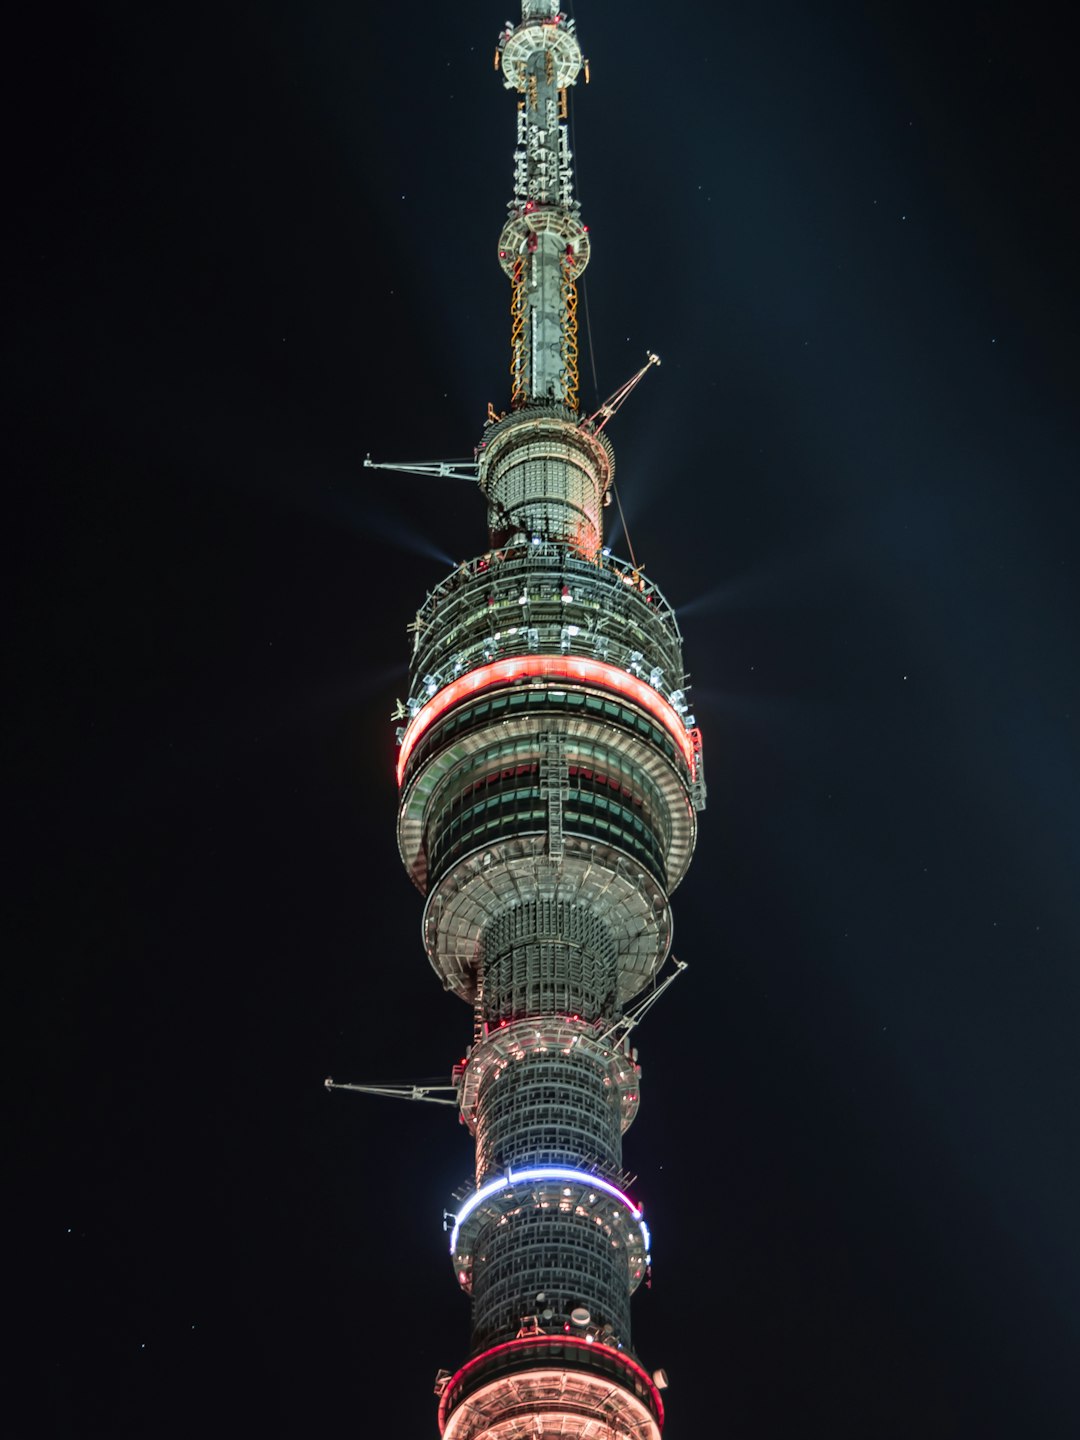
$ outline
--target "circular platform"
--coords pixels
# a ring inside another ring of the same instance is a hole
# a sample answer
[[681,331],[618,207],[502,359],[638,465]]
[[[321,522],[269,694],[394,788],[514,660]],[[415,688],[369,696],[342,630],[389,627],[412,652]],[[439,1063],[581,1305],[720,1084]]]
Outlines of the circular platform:
[[591,243],[588,229],[575,214],[565,208],[543,206],[529,202],[507,220],[499,236],[498,253],[501,269],[513,280],[517,261],[528,249],[531,236],[552,237],[570,262],[568,268],[569,278],[575,280],[583,273],[591,257]]
[[455,1217],[449,1249],[460,1286],[469,1293],[472,1289],[474,1256],[485,1227],[502,1224],[524,1212],[543,1210],[588,1221],[612,1248],[625,1248],[631,1295],[643,1279],[650,1260],[651,1237],[641,1209],[613,1183],[601,1177],[567,1167],[542,1166],[513,1171],[488,1182],[469,1197]]
[[563,89],[575,83],[583,65],[583,56],[576,37],[564,25],[546,21],[519,24],[509,35],[501,49],[501,68],[505,87],[522,92],[526,90],[528,65],[531,58],[538,53],[551,56],[553,64],[553,82],[558,89]]
[[662,965],[670,950],[672,927],[670,908],[663,887],[643,868],[614,848],[572,835],[565,836],[563,856],[556,866],[546,854],[547,835],[519,835],[475,850],[458,861],[430,893],[424,914],[423,931],[427,953],[445,987],[471,1002],[474,998],[478,949],[485,926],[510,909],[540,898],[591,908],[611,931],[617,947],[619,967],[619,1002],[625,1004],[645,987]]

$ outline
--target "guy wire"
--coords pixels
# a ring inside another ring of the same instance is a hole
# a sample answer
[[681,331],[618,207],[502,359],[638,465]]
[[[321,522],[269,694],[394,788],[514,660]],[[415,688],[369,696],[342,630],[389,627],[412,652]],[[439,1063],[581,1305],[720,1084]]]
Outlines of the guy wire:
[[635,570],[639,568],[629,533],[618,490],[614,480],[611,480],[611,489],[614,494],[621,524],[632,564]]

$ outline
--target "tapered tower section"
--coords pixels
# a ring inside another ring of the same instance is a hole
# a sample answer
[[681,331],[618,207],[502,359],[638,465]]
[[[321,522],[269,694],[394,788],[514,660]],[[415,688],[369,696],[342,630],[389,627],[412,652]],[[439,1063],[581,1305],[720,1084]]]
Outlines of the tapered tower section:
[[671,608],[653,583],[603,549],[603,515],[614,472],[614,454],[603,428],[614,407],[584,417],[578,396],[577,283],[591,252],[573,189],[566,98],[585,68],[574,26],[549,0],[524,0],[522,19],[499,36],[495,64],[517,104],[514,193],[497,254],[509,282],[511,344],[509,409],[488,419],[474,471],[488,505],[489,549],[453,572],[426,599],[415,620],[410,695],[399,739],[399,846],[404,864],[425,899],[422,936],[439,980],[474,1009],[474,1040],[456,1079],[462,1116],[476,1142],[475,1176],[458,1205],[449,1238],[454,1274],[472,1301],[472,1358],[439,1381],[441,1430],[448,1440],[550,1440],[594,1436],[657,1440],[664,1416],[658,1388],[632,1351],[629,1299],[650,1269],[651,1232],[622,1170],[622,1136],[639,1108],[639,1069],[628,1043],[627,1007],[654,981],[671,948],[670,895],[687,871],[704,800],[700,739],[689,711],[679,629]]

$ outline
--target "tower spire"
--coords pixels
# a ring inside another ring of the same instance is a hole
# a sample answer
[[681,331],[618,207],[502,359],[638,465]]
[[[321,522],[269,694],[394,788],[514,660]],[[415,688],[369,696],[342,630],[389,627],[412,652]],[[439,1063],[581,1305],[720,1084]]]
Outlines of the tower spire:
[[579,401],[577,321],[577,281],[589,261],[589,240],[574,193],[567,92],[584,70],[574,22],[559,11],[554,0],[524,0],[521,24],[506,26],[500,35],[495,57],[506,87],[518,93],[517,143],[514,155],[514,195],[499,240],[499,260],[511,284],[511,407],[518,410],[531,404],[557,402],[576,412]]
[[602,510],[608,499],[615,464],[611,446],[589,425],[579,426],[578,281],[590,259],[590,242],[574,192],[567,95],[585,69],[575,25],[551,0],[523,0],[521,23],[507,23],[497,39],[496,62],[505,86],[517,95],[514,192],[498,242],[499,263],[510,282],[510,415],[490,425],[478,451],[480,485],[488,500],[492,547],[540,539],[566,545],[585,558],[596,559],[602,544]]

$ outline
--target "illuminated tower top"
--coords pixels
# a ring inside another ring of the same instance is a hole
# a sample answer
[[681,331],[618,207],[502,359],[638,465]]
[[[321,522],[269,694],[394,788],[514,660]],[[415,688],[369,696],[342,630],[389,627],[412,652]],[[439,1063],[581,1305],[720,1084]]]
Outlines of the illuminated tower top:
[[590,238],[575,195],[570,139],[568,91],[588,69],[571,20],[550,0],[523,0],[521,22],[505,22],[493,59],[507,89],[518,93],[513,195],[498,241],[498,260],[510,283],[510,405],[500,417],[491,412],[474,463],[394,464],[377,467],[422,474],[455,475],[477,480],[487,500],[490,544],[496,550],[539,541],[565,546],[585,561],[596,562],[603,544],[602,511],[611,498],[616,459],[603,428],[657,357],[649,354],[646,365],[590,416],[580,408],[577,283],[590,260]]

